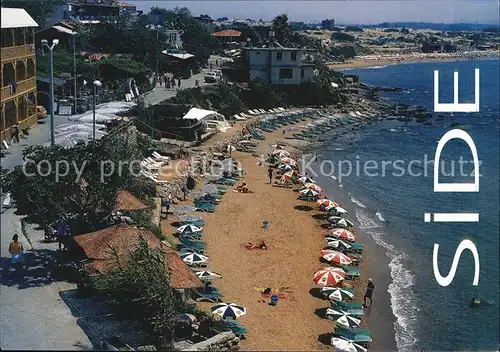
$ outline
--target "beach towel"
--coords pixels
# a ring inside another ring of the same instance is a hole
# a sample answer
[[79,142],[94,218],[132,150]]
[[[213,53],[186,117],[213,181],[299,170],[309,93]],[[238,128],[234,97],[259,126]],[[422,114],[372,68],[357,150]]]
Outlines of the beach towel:
[[280,299],[284,299],[286,298],[286,294],[290,294],[291,290],[287,287],[277,288],[269,288],[255,287],[256,291],[260,292],[262,297],[266,298],[270,298],[273,295],[277,295]]

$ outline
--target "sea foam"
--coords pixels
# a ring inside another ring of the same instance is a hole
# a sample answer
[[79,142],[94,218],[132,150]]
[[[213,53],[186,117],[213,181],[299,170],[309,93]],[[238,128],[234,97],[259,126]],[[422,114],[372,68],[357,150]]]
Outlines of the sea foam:
[[385,219],[380,212],[376,212],[375,214],[380,221],[384,222],[386,221]]
[[398,351],[414,351],[417,340],[415,334],[418,308],[416,306],[416,299],[410,288],[414,285],[415,276],[404,267],[403,263],[406,258],[405,253],[396,250],[394,246],[386,242],[382,238],[383,234],[376,232],[367,232],[374,240],[377,244],[386,249],[386,253],[390,260],[389,267],[392,280],[388,288],[393,313],[396,318],[395,327],[395,337]]
[[361,230],[362,229],[369,229],[381,227],[374,220],[370,218],[368,214],[362,210],[356,209],[355,211],[356,217],[360,225]]
[[351,197],[350,198],[352,202],[363,208],[366,208],[366,206],[361,202],[355,198],[351,195]]

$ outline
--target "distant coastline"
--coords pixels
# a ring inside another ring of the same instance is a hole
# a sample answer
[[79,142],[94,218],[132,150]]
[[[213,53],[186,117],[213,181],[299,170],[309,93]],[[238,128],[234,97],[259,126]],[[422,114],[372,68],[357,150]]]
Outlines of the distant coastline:
[[379,67],[388,65],[409,64],[427,62],[449,62],[467,60],[479,60],[499,58],[499,52],[494,50],[489,51],[475,51],[451,53],[436,53],[428,54],[420,53],[400,55],[373,55],[359,56],[349,62],[334,64],[328,64],[328,67],[335,70],[343,70],[359,68]]

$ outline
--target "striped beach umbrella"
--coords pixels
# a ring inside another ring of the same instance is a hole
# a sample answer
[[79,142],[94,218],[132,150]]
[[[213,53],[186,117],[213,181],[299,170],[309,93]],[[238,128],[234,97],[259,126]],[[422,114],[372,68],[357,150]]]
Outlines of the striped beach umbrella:
[[293,170],[294,168],[294,166],[287,164],[280,164],[278,167],[278,169],[282,171],[286,171]]
[[290,182],[292,179],[292,177],[288,172],[286,173],[281,176],[281,180],[284,182]]
[[324,287],[321,289],[321,293],[326,297],[330,299],[330,300],[341,301],[354,298],[354,292],[351,290],[346,289],[339,287]]
[[280,161],[281,163],[291,165],[296,165],[296,161],[294,159],[287,157],[283,157],[285,158],[281,158]]
[[325,210],[329,212],[338,215],[336,214],[344,215],[348,213],[344,208],[337,206],[327,206],[326,208],[325,206]]
[[194,271],[195,275],[199,277],[201,281],[210,281],[214,279],[215,278],[222,278],[222,276],[221,275],[214,272],[208,271]]
[[325,237],[325,241],[327,242],[327,247],[331,247],[333,248],[340,249],[344,250],[349,249],[353,246],[352,245],[343,240],[337,239],[333,237]]
[[313,183],[305,183],[303,186],[303,188],[306,188],[311,189],[319,193],[320,193],[324,190],[321,187]]
[[224,319],[229,318],[236,319],[246,314],[246,308],[240,305],[239,305],[232,303],[220,303],[210,308],[212,314],[222,317]]
[[281,149],[277,149],[272,152],[272,155],[276,156],[280,158],[285,158],[290,157],[290,153],[288,151]]
[[194,253],[186,252],[180,254],[181,259],[186,263],[186,264],[191,265],[201,264],[207,262],[209,259],[209,257],[200,254]]
[[340,268],[332,267],[326,267],[319,271],[314,274],[313,281],[317,284],[323,286],[335,286],[344,279],[346,275],[345,271]]
[[336,228],[328,230],[327,235],[329,237],[331,237],[344,240],[345,241],[349,241],[354,242],[356,241],[356,237],[352,232],[342,228]]
[[323,199],[319,199],[317,202],[320,207],[324,207],[323,208],[325,211],[327,207],[332,206],[337,207],[335,206],[340,206],[340,204],[333,201],[329,199],[325,198]]
[[303,184],[307,183],[311,183],[315,184],[316,182],[316,181],[309,177],[305,176],[298,178],[298,180],[299,182]]
[[178,228],[177,228],[176,232],[179,234],[187,234],[195,232],[199,232],[203,230],[201,229],[203,228],[192,225],[188,224],[189,225],[184,225]]
[[368,350],[367,349],[358,344],[354,343],[354,341],[346,339],[343,337],[332,337],[331,342],[332,346],[333,346],[335,351],[338,352],[365,352]]
[[299,195],[300,194],[305,196],[314,197],[318,195],[318,193],[311,189],[303,189],[299,191]]
[[327,250],[329,249],[325,250],[321,250],[321,256],[326,260],[330,262],[342,265],[348,265],[352,264],[352,262],[351,258],[342,253],[338,251],[332,250]]
[[332,320],[338,325],[347,328],[353,328],[358,327],[361,322],[361,320],[353,316],[348,313],[341,310],[337,310],[329,308],[328,308],[326,312],[326,316],[327,318]]

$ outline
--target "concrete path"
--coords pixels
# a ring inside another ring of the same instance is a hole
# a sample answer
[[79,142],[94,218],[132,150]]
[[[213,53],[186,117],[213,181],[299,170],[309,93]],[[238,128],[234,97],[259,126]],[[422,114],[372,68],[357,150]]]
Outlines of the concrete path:
[[[46,260],[45,256],[53,250],[46,247],[51,246],[55,249],[56,244],[41,246],[46,248],[33,249],[24,236],[22,236],[20,217],[14,214],[14,209],[8,209],[1,215],[1,235],[0,239],[1,247],[0,288],[0,346],[2,350],[92,350],[92,344],[84,332],[77,323],[77,319],[60,297],[60,292],[76,289],[76,285],[64,282],[53,282],[47,278],[47,272],[43,265]],[[14,233],[18,233],[25,249],[25,256],[28,269],[23,280],[10,269],[10,257],[8,251],[8,247]]]

